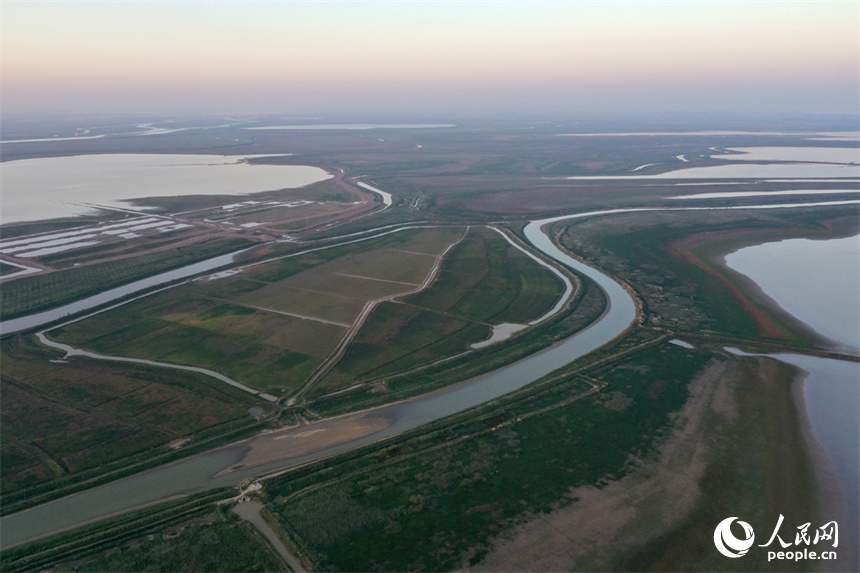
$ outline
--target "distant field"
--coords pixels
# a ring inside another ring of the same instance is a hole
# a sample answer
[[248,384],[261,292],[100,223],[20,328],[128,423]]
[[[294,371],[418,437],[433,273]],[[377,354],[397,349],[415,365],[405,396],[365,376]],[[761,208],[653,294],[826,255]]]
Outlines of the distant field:
[[[236,196],[189,197],[148,199],[140,204],[154,206],[169,213],[181,212],[187,217],[196,221],[205,220],[227,225],[253,233],[292,233],[338,220],[348,220],[370,211],[379,206],[372,195],[344,182],[341,173],[336,173],[335,178],[298,188]],[[279,158],[266,158],[273,161]]]

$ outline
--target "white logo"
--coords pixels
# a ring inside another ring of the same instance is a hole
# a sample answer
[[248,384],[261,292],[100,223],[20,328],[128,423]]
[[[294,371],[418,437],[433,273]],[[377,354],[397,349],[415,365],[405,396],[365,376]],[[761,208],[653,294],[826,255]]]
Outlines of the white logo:
[[720,553],[727,557],[733,558],[737,558],[745,555],[752,546],[754,542],[755,537],[753,529],[748,523],[742,521],[738,521],[738,525],[742,527],[746,536],[746,539],[739,539],[733,535],[730,528],[732,524],[738,517],[729,517],[719,523],[714,532],[714,542],[716,547]]

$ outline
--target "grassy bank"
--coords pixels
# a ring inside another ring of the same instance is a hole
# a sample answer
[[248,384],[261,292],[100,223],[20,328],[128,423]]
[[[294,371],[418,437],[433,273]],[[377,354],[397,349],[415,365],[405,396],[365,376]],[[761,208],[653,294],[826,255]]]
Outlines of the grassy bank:
[[376,570],[448,569],[479,561],[488,548],[488,540],[526,512],[546,512],[570,502],[564,495],[570,487],[626,474],[630,455],[642,455],[669,424],[669,414],[682,406],[687,396],[686,384],[711,356],[663,344],[647,344],[628,356],[625,366],[594,366],[592,371],[556,375],[512,395],[427,428],[360,456],[354,454],[339,464],[317,464],[266,482],[266,491],[272,501],[272,510],[315,568],[326,570]]

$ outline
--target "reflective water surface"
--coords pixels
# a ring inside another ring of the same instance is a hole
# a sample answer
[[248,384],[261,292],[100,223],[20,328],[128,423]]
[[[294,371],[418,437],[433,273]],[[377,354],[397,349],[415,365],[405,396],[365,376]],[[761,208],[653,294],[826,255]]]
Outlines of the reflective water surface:
[[860,348],[860,235],[841,239],[825,240],[793,239],[747,247],[725,256],[725,260],[729,267],[748,276],[784,309],[825,336],[858,352]]
[[17,160],[2,163],[2,207],[0,223],[33,221],[84,214],[92,210],[88,203],[129,209],[128,199],[192,195],[237,195],[289,188],[296,188],[333,177],[322,169],[309,166],[251,165],[234,156],[145,154],[103,154]]

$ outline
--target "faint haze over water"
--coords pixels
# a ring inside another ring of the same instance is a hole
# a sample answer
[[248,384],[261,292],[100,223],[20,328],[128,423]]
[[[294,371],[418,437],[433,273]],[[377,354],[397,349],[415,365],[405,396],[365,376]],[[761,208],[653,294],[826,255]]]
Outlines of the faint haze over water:
[[647,111],[857,114],[860,41],[860,4],[854,1],[766,2],[51,2],[3,0],[2,7],[2,113],[310,113],[319,112],[364,113],[577,112]]

